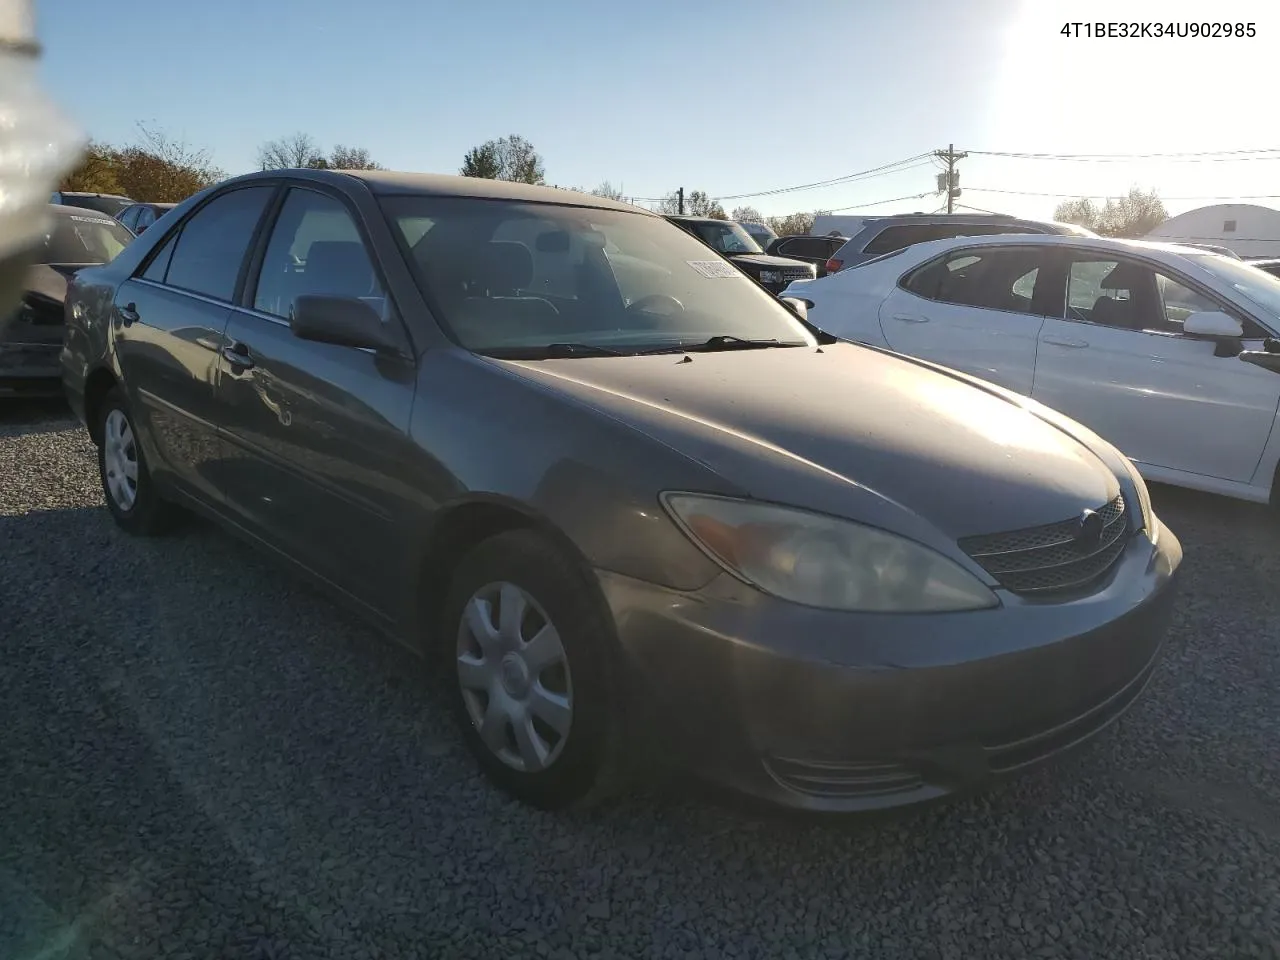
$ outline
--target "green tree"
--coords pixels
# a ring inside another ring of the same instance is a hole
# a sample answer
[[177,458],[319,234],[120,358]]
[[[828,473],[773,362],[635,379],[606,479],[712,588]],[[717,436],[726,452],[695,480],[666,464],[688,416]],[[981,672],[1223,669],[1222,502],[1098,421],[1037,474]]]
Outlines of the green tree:
[[192,147],[183,141],[172,138],[160,129],[139,124],[139,141],[123,148],[99,143],[90,145],[80,166],[62,181],[59,189],[120,193],[140,201],[155,202],[178,202],[225,177],[224,173],[211,164],[209,151]]
[[529,141],[518,135],[513,135],[488,141],[467,151],[460,172],[463,176],[467,176],[534,184],[545,184],[545,169],[542,159]]

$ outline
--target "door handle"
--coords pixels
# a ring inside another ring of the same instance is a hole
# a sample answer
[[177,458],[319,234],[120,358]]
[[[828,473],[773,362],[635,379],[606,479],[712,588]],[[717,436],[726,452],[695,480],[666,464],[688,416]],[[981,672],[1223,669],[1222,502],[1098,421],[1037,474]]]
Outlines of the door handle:
[[231,365],[242,370],[252,368],[255,362],[250,355],[248,346],[240,342],[235,342],[223,348],[222,353],[223,358]]
[[140,316],[135,303],[131,302],[122,307],[118,307],[117,311],[124,326],[128,327],[139,320]]
[[1070,348],[1083,348],[1088,346],[1087,341],[1072,339],[1060,338],[1049,336],[1043,337],[1043,342],[1054,345]]
[[914,323],[924,323],[929,322],[929,318],[927,317],[915,315],[894,315],[893,319],[901,322]]

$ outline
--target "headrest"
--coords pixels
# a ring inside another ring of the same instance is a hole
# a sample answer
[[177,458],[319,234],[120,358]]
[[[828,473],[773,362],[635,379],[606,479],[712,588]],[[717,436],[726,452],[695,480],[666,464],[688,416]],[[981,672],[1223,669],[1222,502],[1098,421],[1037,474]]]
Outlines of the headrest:
[[523,243],[512,241],[493,241],[488,243],[483,251],[485,281],[490,291],[513,292],[527,288],[533,280],[533,260],[531,252]]
[[1122,261],[1116,264],[1105,276],[1100,283],[1101,290],[1136,290],[1142,283],[1147,269],[1134,264]]
[[356,297],[368,296],[372,291],[374,278],[369,258],[362,245],[356,241],[317,241],[312,243],[307,253],[305,269],[310,292],[335,296]]

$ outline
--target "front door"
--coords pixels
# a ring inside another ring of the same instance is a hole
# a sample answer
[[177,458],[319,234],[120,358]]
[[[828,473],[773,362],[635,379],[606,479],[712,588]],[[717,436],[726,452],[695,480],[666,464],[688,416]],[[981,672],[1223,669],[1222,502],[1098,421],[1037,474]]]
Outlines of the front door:
[[879,316],[882,332],[893,350],[946,365],[1023,394],[1030,394],[1035,366],[1038,335],[1053,294],[1040,264],[1045,255],[1045,247],[975,246],[953,250],[913,271],[882,303]]
[[118,287],[113,314],[116,356],[145,453],[158,480],[168,482],[214,504],[221,498],[216,472],[219,453],[214,422],[214,389],[224,332],[248,250],[275,186],[252,186],[222,194],[199,209],[170,234],[134,276]]
[[[1065,318],[1047,320],[1041,333],[1032,397],[1084,423],[1138,463],[1237,482],[1250,482],[1258,464],[1280,404],[1280,376],[1237,359],[1234,350],[1220,350],[1215,341],[1182,334],[1181,321],[1192,312],[1224,310],[1224,306],[1189,280],[1159,271],[1142,262],[1089,251],[1065,253],[1066,289]],[[1243,317],[1247,328],[1244,349],[1260,349],[1265,332]]]
[[244,527],[384,616],[396,617],[413,565],[413,533],[402,521],[415,494],[398,479],[411,459],[408,431],[416,372],[411,360],[385,357],[369,350],[303,340],[293,334],[288,320],[297,295],[318,294],[364,299],[391,324],[399,322],[353,214],[337,196],[304,187],[289,190],[264,249],[258,280],[245,291],[245,306],[232,312],[226,331],[227,346],[217,392],[226,465],[221,478],[228,507]]

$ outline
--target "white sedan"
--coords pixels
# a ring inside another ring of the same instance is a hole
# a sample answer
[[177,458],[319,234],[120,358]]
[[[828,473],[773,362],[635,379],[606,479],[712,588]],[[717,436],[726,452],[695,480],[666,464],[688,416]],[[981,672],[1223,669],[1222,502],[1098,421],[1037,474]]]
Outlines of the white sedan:
[[918,244],[820,279],[793,282],[782,295],[807,302],[810,322],[833,335],[933,361],[1027,395],[1083,423],[1122,449],[1148,479],[1260,502],[1280,501],[1277,467],[1280,460],[1280,280],[1241,261],[1184,246],[1097,238],[1005,235],[948,239]]

